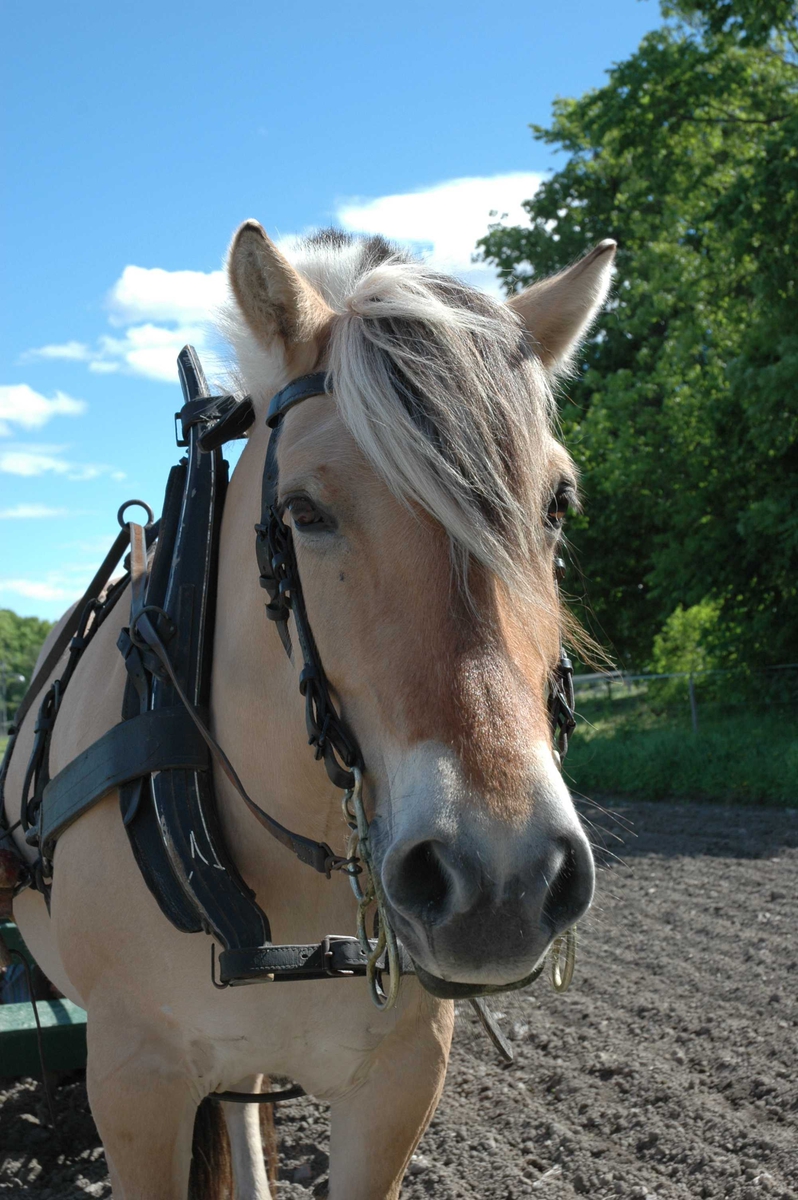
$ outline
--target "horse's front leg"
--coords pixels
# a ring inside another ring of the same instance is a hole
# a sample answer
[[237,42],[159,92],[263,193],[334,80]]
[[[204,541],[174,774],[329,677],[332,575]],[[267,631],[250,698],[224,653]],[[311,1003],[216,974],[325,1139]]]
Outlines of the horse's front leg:
[[395,1200],[399,1196],[402,1178],[411,1156],[434,1113],[444,1084],[454,1021],[454,1005],[423,995],[415,997],[398,1021],[395,1029],[382,1041],[363,1066],[353,1087],[331,1105],[330,1200]]
[[116,1018],[112,1008],[98,1012],[89,1007],[87,1085],[91,1109],[106,1152],[113,1192],[113,1200],[186,1200],[192,1153],[192,1137],[198,1097],[179,1048],[144,1025],[134,1024],[120,1003]]

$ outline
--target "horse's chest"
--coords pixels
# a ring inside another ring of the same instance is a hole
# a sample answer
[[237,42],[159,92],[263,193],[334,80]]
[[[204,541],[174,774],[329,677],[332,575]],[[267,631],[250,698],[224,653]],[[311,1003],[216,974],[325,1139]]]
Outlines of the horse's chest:
[[201,1036],[192,1038],[194,1056],[199,1055],[224,1085],[229,1088],[249,1072],[289,1077],[320,1098],[335,1096],[351,1087],[369,1066],[374,1055],[397,1027],[395,1014],[380,1014],[371,1006],[362,980],[283,985],[257,985],[245,991],[260,993],[260,1001],[249,996],[236,1014],[224,1009],[230,1003],[239,1008],[232,988],[218,995],[224,1020],[209,1021]]

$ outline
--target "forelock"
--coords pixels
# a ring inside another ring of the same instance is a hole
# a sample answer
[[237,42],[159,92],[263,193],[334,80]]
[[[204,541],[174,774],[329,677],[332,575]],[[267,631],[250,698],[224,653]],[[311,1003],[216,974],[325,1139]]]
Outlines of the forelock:
[[547,378],[518,319],[510,309],[461,282],[435,272],[420,263],[391,256],[362,274],[339,309],[330,341],[330,364],[339,411],[358,444],[394,493],[406,503],[419,505],[443,525],[449,536],[460,578],[465,579],[470,560],[482,564],[512,589],[527,589],[542,548],[542,511],[547,499],[552,403]]

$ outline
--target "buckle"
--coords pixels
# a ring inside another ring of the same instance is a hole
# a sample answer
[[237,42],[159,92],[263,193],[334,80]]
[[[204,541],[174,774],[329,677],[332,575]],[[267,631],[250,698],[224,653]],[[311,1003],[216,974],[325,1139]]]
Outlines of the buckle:
[[349,977],[354,976],[355,972],[348,969],[336,969],[332,967],[333,948],[332,943],[353,942],[359,945],[357,937],[342,935],[326,935],[320,943],[323,969],[328,977]]

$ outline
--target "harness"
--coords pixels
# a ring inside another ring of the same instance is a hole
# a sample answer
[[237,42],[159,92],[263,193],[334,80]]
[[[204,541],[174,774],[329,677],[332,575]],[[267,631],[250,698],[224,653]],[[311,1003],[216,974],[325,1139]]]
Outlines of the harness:
[[[121,817],[142,875],[165,916],[180,930],[212,935],[212,980],[220,988],[255,982],[366,976],[378,1008],[392,1004],[402,974],[416,973],[413,961],[391,933],[377,872],[371,870],[367,822],[359,795],[364,763],[356,739],[335,706],[306,611],[292,535],[277,506],[277,449],[282,419],[295,404],[330,390],[330,377],[320,372],[292,381],[271,400],[266,421],[271,431],[263,474],[261,512],[255,546],[261,584],[268,596],[266,610],[288,655],[294,654],[288,623],[293,614],[309,743],[335,786],[344,790],[344,814],[352,832],[347,856],[283,826],[252,799],[208,727],[219,534],[229,471],[221,447],[246,433],[256,418],[250,397],[211,396],[196,351],[185,346],[177,360],[185,404],[176,416],[177,443],[187,453],[170,472],[160,521],[142,501],[128,501],[117,513],[121,530],[109,554],[53,646],[17,712],[0,772],[0,823],[8,764],[22,722],[68,645],[67,666],[41,700],[17,823],[0,827],[0,846],[15,847],[9,835],[19,825],[39,856],[32,865],[25,863],[18,887],[34,886],[49,900],[54,847],[62,832],[110,791],[119,788]],[[230,857],[218,820],[211,767],[214,760],[255,819],[302,862],[329,878],[334,870],[348,874],[359,903],[358,937],[330,935],[311,945],[274,945],[267,917]],[[127,670],[121,721],[53,777],[49,773],[49,743],[66,688],[84,651],[130,584],[130,618],[116,641]],[[556,748],[564,756],[574,726],[572,665],[562,649],[549,695],[549,715]],[[575,942],[563,939],[552,957],[555,986],[569,983]],[[477,998],[508,987],[452,985],[450,995],[473,999],[483,1021],[492,1019]],[[379,920],[371,938],[365,932],[366,911],[376,903]],[[148,513],[143,525],[127,519],[127,509],[139,505]],[[108,579],[127,550],[124,576],[108,587]],[[510,987],[526,986],[543,967]]]

